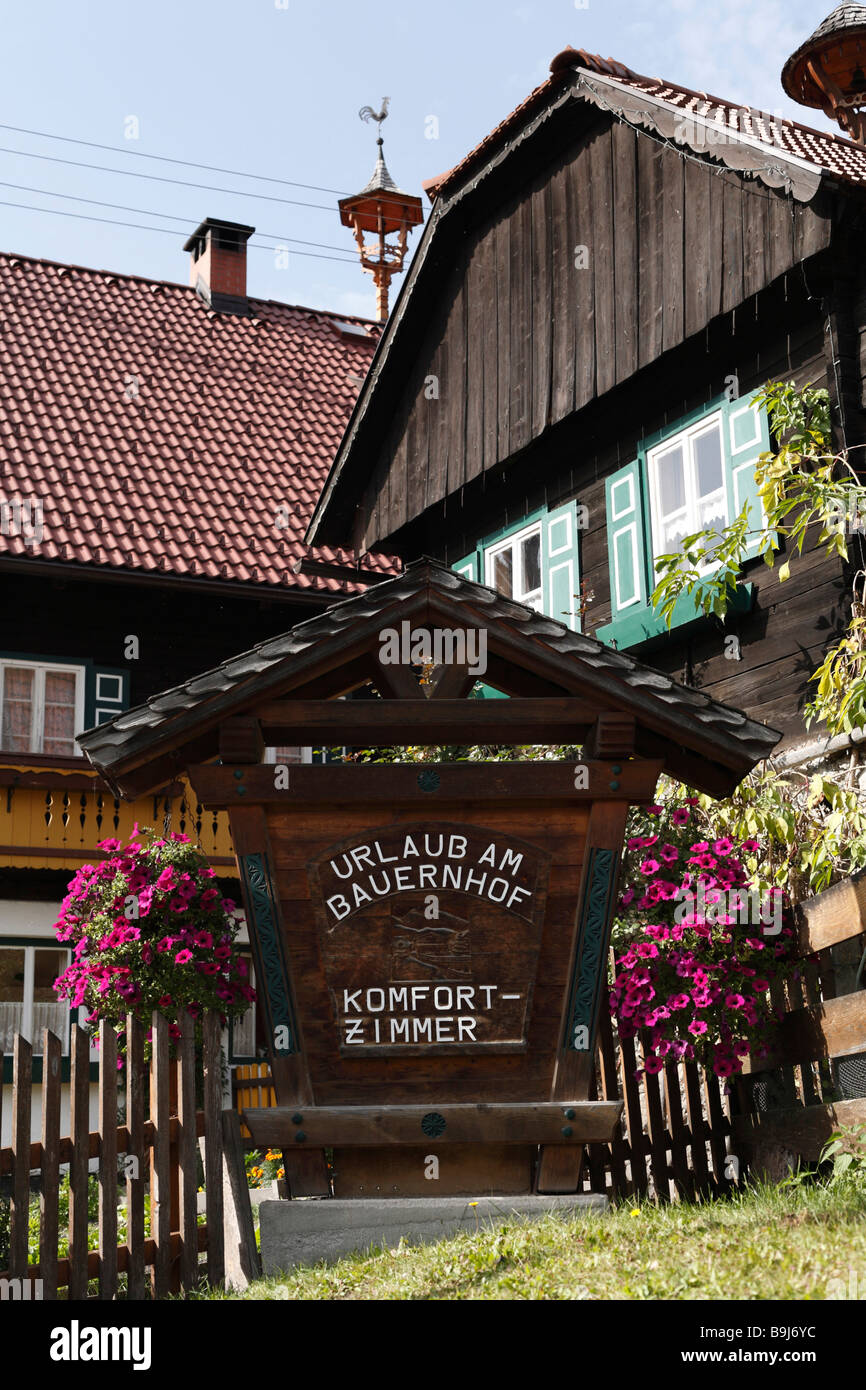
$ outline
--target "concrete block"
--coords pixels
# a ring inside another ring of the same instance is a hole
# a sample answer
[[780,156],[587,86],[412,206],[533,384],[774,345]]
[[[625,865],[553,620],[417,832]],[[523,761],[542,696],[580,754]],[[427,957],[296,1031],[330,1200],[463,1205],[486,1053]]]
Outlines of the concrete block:
[[395,1248],[402,1236],[409,1243],[431,1243],[462,1230],[473,1231],[480,1225],[495,1226],[514,1217],[537,1217],[550,1212],[568,1214],[604,1212],[608,1206],[607,1198],[599,1193],[557,1196],[480,1197],[474,1206],[465,1198],[323,1199],[319,1200],[263,1201],[260,1207],[261,1252],[264,1275],[274,1275],[298,1265],[335,1260],[354,1251],[364,1252],[375,1246]]

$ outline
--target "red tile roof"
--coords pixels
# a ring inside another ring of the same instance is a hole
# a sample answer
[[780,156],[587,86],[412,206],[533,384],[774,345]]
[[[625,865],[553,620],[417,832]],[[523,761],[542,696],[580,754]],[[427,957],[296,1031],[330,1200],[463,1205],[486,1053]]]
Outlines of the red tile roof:
[[545,104],[552,93],[564,85],[572,69],[579,67],[599,74],[626,89],[642,91],[670,106],[707,120],[731,137],[741,136],[795,156],[849,183],[866,186],[866,149],[845,136],[816,130],[800,123],[775,116],[671,83],[637,74],[613,58],[604,59],[581,50],[566,49],[551,62],[551,77],[539,86],[452,169],[423,184],[430,198],[454,188],[535,111]]
[[[11,255],[0,255],[0,467],[0,502],[43,500],[42,540],[28,544],[27,530],[0,513],[0,531],[23,530],[25,534],[0,534],[0,555],[144,574],[152,573],[307,591],[352,592],[340,580],[294,574],[290,566],[304,556],[339,562],[349,561],[348,551],[310,550],[301,540],[378,341],[380,326],[369,321],[270,301],[251,300],[252,318],[214,313],[186,286]],[[370,567],[387,570],[379,558]]]

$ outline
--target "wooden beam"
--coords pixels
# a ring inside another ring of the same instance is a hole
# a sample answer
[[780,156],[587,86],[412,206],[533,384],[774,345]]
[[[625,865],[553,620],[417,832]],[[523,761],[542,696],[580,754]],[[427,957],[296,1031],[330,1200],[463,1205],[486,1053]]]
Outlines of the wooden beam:
[[334,1146],[370,1146],[393,1144],[492,1142],[514,1144],[557,1142],[578,1149],[586,1142],[603,1142],[611,1139],[623,1108],[620,1102],[497,1103],[485,1104],[439,1104],[433,1101],[426,1105],[365,1106],[276,1108],[243,1111],[243,1118],[257,1145],[284,1146],[297,1153],[299,1145]]
[[749,1144],[774,1143],[800,1155],[809,1161],[816,1161],[831,1134],[838,1129],[866,1123],[866,1099],[854,1099],[830,1104],[779,1110],[756,1116],[737,1116],[733,1120],[734,1137],[741,1142]]
[[[604,1004],[603,982],[606,976],[611,927],[629,800],[603,801],[597,799],[592,808],[585,843],[578,910],[569,947],[569,966],[561,1005],[560,1040],[551,1094],[553,1101],[569,1094],[586,1098],[593,1084],[598,1016]],[[539,1193],[569,1193],[577,1190],[581,1164],[567,1147],[559,1143],[542,1148],[536,1181]],[[586,1036],[575,1037],[578,1022]],[[578,1018],[577,1000],[581,1005]]]
[[583,746],[583,752],[587,757],[603,759],[627,758],[635,753],[636,721],[633,715],[615,711],[606,711],[599,714],[592,727]]
[[800,954],[807,955],[824,949],[857,935],[866,930],[866,875],[859,875],[839,883],[797,906],[796,915],[799,935],[798,948]]
[[[273,900],[264,908],[273,912],[273,920],[268,922],[261,917],[262,905],[254,899],[252,882],[244,869],[245,856],[258,855],[269,876],[273,860],[266,816],[261,804],[236,808],[232,814],[233,840],[238,858],[242,893],[256,970],[260,1009],[266,1021],[266,1042],[272,1082],[278,1101],[284,1105],[312,1104],[314,1096],[292,976],[292,968],[276,888],[273,888]],[[324,1149],[310,1146],[299,1152],[296,1146],[284,1155],[285,1176],[292,1197],[327,1196],[330,1191]],[[287,1052],[278,1042],[274,1025],[281,1021],[275,1015],[274,992],[285,995],[293,1037],[287,1043],[291,1050]],[[268,939],[261,939],[267,929]]]
[[[343,701],[337,700],[291,699],[261,703],[251,713],[259,721],[267,743],[390,746],[408,737],[411,743],[477,744],[580,743],[599,715],[588,702],[573,697],[517,698],[494,701],[441,697],[435,692],[428,701],[415,683],[421,698]],[[598,756],[618,758],[627,739],[622,735],[615,752]],[[224,762],[238,762],[246,759],[222,756]]]
[[432,700],[461,700],[470,696],[478,677],[470,672],[467,664],[455,664],[438,667],[432,674],[432,682],[428,690],[428,698]]
[[[202,805],[214,809],[271,803],[302,807],[343,802],[373,803],[416,802],[434,807],[448,801],[555,800],[581,805],[605,800],[628,805],[652,800],[663,764],[658,760],[616,763],[530,762],[478,762],[419,764],[354,763],[323,765],[292,765],[288,770],[288,787],[275,787],[275,769],[269,765],[233,767],[202,763],[189,769],[190,781]],[[236,835],[234,813],[231,834]]]
[[261,762],[264,754],[265,744],[259,722],[254,716],[236,716],[223,721],[219,728],[219,755],[222,762],[252,764]]
[[363,585],[374,585],[393,579],[396,575],[367,569],[363,570],[357,567],[315,560],[305,557],[289,566],[293,573],[307,575],[311,577],[330,578]]
[[769,1058],[749,1057],[744,1066],[744,1073],[764,1072],[784,1065],[855,1054],[866,1050],[866,990],[859,990],[827,1001],[816,1007],[795,1009],[780,1021]]
[[399,664],[387,665],[380,662],[376,656],[370,653],[370,664],[373,680],[381,696],[390,703],[396,700],[409,703],[414,707],[418,701],[426,699],[426,694],[411,666],[404,666]]

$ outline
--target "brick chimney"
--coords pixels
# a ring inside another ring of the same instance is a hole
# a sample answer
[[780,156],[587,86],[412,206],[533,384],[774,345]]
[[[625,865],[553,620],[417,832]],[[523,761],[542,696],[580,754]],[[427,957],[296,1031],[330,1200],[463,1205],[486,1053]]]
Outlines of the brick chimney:
[[208,306],[219,312],[245,315],[249,313],[246,282],[246,242],[255,231],[253,227],[213,218],[206,218],[185,243],[184,250],[190,252],[190,283]]

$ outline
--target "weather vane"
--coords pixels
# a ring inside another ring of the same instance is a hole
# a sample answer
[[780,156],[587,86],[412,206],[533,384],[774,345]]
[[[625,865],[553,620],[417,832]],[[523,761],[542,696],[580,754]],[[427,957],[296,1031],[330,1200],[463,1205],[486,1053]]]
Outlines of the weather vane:
[[390,101],[390,97],[386,96],[382,98],[381,109],[379,112],[374,111],[373,107],[368,104],[359,109],[359,116],[364,122],[375,121],[379,127],[379,134],[378,143],[382,143],[381,130],[381,123],[387,118]]
[[[398,188],[385,165],[381,127],[388,114],[390,98],[385,96],[378,112],[368,104],[359,109],[359,117],[366,122],[374,121],[378,128],[377,144],[379,148],[375,169],[369,182],[358,194],[339,200],[341,222],[354,231],[362,268],[373,276],[377,291],[377,316],[382,322],[387,318],[390,281],[393,275],[402,271],[406,252],[408,231],[423,220],[421,199]],[[373,234],[377,239],[375,245],[365,245],[364,234]],[[394,233],[398,235],[396,243],[387,242],[386,237]]]

